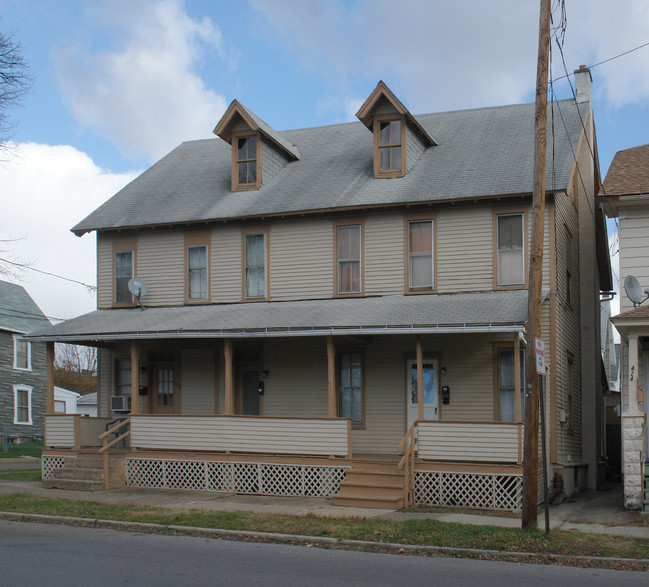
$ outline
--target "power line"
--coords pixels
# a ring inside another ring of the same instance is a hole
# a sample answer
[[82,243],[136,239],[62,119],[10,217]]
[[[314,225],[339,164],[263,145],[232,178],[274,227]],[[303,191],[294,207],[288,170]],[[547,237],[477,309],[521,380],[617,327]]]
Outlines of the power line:
[[81,285],[92,291],[97,291],[97,287],[77,280],[35,268],[24,264],[14,262],[4,258],[0,258],[0,262],[6,263],[17,267],[22,269],[26,269],[57,278],[63,280]]

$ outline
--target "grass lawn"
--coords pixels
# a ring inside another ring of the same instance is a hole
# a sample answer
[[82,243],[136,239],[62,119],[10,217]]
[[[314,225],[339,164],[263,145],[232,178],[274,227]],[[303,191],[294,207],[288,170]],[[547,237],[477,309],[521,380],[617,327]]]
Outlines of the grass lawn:
[[[43,443],[39,442],[32,442],[28,443],[22,443],[20,444],[8,443],[8,452],[5,454],[0,452],[0,458],[17,458],[23,456],[31,456],[40,458],[43,448]],[[0,450],[1,452],[2,446],[0,442]]]
[[0,479],[16,480],[23,481],[41,481],[41,470],[39,467],[38,469],[0,470]]
[[242,512],[211,512],[143,506],[114,505],[90,501],[78,501],[40,497],[15,493],[0,496],[0,511],[17,512],[79,517],[91,519],[102,519],[186,526],[332,537],[346,539],[418,545],[444,546],[454,548],[472,548],[545,554],[560,554],[570,556],[582,556],[636,558],[649,558],[649,540],[614,536],[586,534],[554,530],[547,536],[542,531],[524,531],[516,529],[448,523],[431,520],[396,521],[373,519],[337,519],[312,516],[296,516]]

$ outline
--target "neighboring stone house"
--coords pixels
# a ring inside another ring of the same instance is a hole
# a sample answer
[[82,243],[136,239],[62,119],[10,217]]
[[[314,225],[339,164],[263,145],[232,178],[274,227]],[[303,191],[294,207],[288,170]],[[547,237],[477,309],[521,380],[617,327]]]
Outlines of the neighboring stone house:
[[[415,115],[381,81],[357,113],[360,122],[277,132],[235,100],[214,129],[219,138],[184,142],[72,229],[78,235],[97,232],[98,310],[33,335],[33,341],[80,343],[99,347],[98,418],[48,417],[43,478],[54,480],[62,464],[100,444],[97,438],[116,415],[128,419],[114,426],[130,438],[130,449],[114,452],[128,485],[195,488],[246,493],[334,496],[334,503],[397,507],[410,502],[504,509],[520,508],[522,464],[528,266],[533,182],[534,104]],[[594,200],[599,184],[589,70],[578,71],[576,99],[553,104],[562,117],[548,128],[547,200],[544,245],[542,327],[548,370],[545,378],[550,479],[569,493],[580,487],[597,487],[604,465],[599,294],[612,289],[604,216]]]
[[20,441],[43,437],[46,400],[46,344],[26,341],[22,336],[34,330],[41,329],[50,323],[40,309],[22,286],[0,280],[0,436],[5,433],[9,440]]
[[[600,196],[608,216],[617,219],[619,235],[619,253],[620,281],[622,289],[620,300],[620,314],[611,319],[621,336],[620,377],[622,393],[622,434],[625,507],[632,509],[648,508],[648,500],[643,490],[645,483],[644,469],[647,452],[647,391],[649,387],[649,303],[646,299],[649,286],[649,144],[620,151],[615,155],[607,174]],[[640,297],[632,301],[622,287],[628,276],[634,276],[640,285]]]

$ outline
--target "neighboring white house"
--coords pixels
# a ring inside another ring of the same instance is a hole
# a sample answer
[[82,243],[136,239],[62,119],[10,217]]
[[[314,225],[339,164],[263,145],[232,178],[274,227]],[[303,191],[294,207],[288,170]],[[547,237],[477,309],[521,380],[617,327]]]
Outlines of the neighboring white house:
[[97,392],[83,395],[77,400],[77,413],[88,416],[97,417]]
[[73,414],[77,413],[77,402],[81,395],[81,394],[67,389],[55,386],[54,389],[54,403],[55,413],[62,414]]

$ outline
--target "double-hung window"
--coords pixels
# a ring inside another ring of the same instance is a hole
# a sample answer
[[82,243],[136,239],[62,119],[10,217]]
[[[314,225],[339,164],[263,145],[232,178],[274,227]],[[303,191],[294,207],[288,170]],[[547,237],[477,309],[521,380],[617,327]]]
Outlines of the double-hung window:
[[429,290],[434,289],[434,273],[433,220],[428,219],[426,220],[414,220],[408,221],[408,290]]
[[511,286],[524,285],[525,281],[524,236],[524,213],[514,213],[510,214],[497,214],[497,286]]
[[245,264],[244,271],[245,275],[244,288],[245,299],[267,298],[267,281],[266,266],[267,232],[244,233],[244,256]]
[[336,260],[337,294],[358,294],[362,293],[362,226],[359,224],[351,225],[340,225],[336,227]]
[[353,426],[362,426],[363,422],[363,388],[362,355],[360,352],[338,352],[337,357],[338,417],[350,418]]
[[[516,400],[515,352],[513,347],[502,347],[497,349],[497,371],[498,417],[498,421],[509,422],[518,421],[517,415]],[[521,416],[522,420],[524,411],[524,395],[523,390],[525,386],[525,352],[523,348],[520,351],[520,387],[519,392],[520,396]]]
[[115,303],[122,304],[129,304],[133,303],[133,297],[128,288],[128,282],[134,275],[134,254],[132,250],[120,251],[115,252],[114,266],[115,268],[115,282],[114,286],[115,296]]
[[208,299],[208,259],[207,246],[201,245],[199,246],[191,246],[187,247],[187,297],[188,301],[204,301]]
[[14,369],[25,370],[31,370],[31,344],[20,336],[14,335],[13,339],[14,343]]
[[20,385],[13,385],[14,397],[14,424],[28,425],[32,425],[32,397],[32,387]]
[[379,168],[379,174],[402,174],[402,124],[401,120],[378,120],[379,129],[378,144]]
[[258,187],[258,139],[256,135],[250,136],[241,136],[233,138],[237,147],[234,150],[235,161],[234,162],[234,183],[233,188],[238,189],[254,189]]

